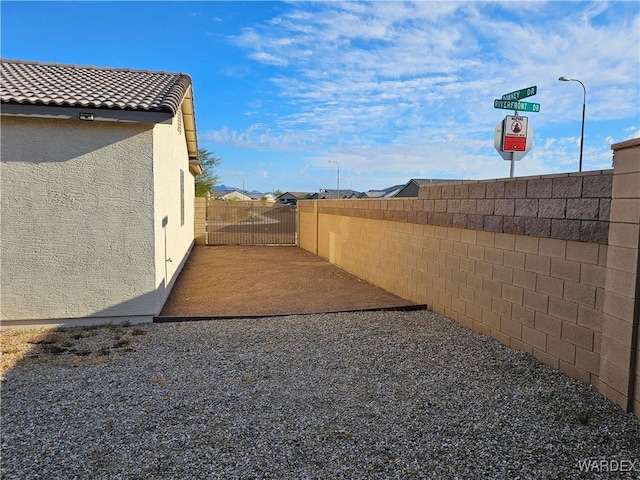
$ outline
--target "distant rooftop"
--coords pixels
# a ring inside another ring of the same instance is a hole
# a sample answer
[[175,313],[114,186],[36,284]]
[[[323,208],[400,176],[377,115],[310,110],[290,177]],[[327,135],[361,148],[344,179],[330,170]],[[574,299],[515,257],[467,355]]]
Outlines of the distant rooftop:
[[425,184],[438,183],[452,182],[456,182],[463,181],[460,179],[429,179],[417,178],[415,179],[411,179],[410,182],[412,181],[417,183],[421,185]]

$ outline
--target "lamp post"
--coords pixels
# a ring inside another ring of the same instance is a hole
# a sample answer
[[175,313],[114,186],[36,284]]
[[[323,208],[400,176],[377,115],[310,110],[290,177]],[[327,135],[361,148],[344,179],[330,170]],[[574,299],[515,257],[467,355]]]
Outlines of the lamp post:
[[582,124],[581,137],[580,148],[579,169],[580,173],[582,171],[583,155],[584,130],[585,122],[586,97],[586,88],[584,84],[580,80],[567,77],[568,76],[562,76],[557,80],[566,82],[570,81],[574,81],[580,83],[583,89],[583,95],[582,118]]
[[335,163],[337,166],[337,197],[339,200],[340,196],[340,167],[338,162],[336,161],[329,161],[329,163]]

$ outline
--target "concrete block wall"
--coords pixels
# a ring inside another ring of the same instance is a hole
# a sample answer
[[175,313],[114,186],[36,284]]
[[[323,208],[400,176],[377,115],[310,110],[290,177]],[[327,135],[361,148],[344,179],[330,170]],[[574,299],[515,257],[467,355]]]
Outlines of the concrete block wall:
[[640,303],[640,279],[638,275],[640,268],[639,250],[640,246],[640,138],[614,145],[614,171],[608,248],[600,369],[601,380],[600,389],[605,395],[640,416],[640,357],[637,353],[638,343],[638,330]]
[[[417,199],[322,200],[299,202],[299,245],[366,280],[402,297],[422,303],[472,329],[494,337],[510,347],[528,352],[543,362],[597,388],[611,399],[628,408],[630,377],[634,386],[640,386],[632,363],[634,344],[630,336],[637,319],[638,297],[624,282],[637,286],[638,219],[628,209],[640,212],[640,197],[616,199],[616,194],[636,188],[638,170],[620,173],[615,170],[426,186]],[[607,266],[610,261],[621,261],[620,254],[632,252],[608,248],[610,234],[612,246],[635,251],[636,265],[612,274]],[[636,163],[640,141],[626,153]],[[628,346],[621,356],[619,345]],[[617,302],[622,294],[627,302]],[[630,176],[618,180],[617,174]],[[601,356],[604,348],[609,356]]]
[[607,243],[608,227],[612,182],[612,170],[471,182],[467,181],[454,183],[423,185],[420,189],[419,198],[426,200],[424,206],[429,224],[524,235],[601,243]]
[[194,225],[194,243],[197,245],[206,245],[206,201],[207,201],[205,197],[195,197],[194,202],[194,214],[195,218]]
[[[401,297],[429,305],[434,311],[449,317],[470,328],[496,338],[508,346],[531,353],[544,363],[561,370],[587,383],[598,385],[599,366],[598,357],[600,348],[605,277],[606,245],[430,225],[339,216],[320,213],[318,217],[318,234],[317,253],[346,270]],[[301,233],[301,247],[313,251]]]
[[315,254],[318,254],[317,244],[318,234],[318,201],[308,202],[304,201],[297,204],[298,212],[298,242],[300,247],[302,242],[307,250]]

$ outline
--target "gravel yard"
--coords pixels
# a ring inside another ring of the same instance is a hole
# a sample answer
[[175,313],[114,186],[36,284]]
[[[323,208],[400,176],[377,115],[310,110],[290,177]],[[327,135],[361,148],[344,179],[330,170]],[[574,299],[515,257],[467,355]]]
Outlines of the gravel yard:
[[2,479],[170,479],[263,478],[485,479],[640,478],[640,422],[591,388],[550,369],[528,355],[512,351],[493,340],[428,311],[325,314],[68,330],[63,341],[54,336],[31,344],[24,357],[8,371],[2,385]]

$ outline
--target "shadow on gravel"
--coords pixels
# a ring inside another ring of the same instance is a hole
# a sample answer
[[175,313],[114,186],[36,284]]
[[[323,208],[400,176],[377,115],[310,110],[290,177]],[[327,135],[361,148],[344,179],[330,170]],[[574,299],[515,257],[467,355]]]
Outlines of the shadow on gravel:
[[[382,311],[128,326],[78,327],[44,331],[11,330],[2,332],[2,352],[15,359],[2,386],[2,452],[0,470],[3,479],[70,478],[208,479],[213,478],[343,478],[355,479],[430,478],[637,478],[640,438],[640,423],[591,388],[546,367],[531,356],[511,349],[430,311],[387,312]],[[617,468],[624,461],[622,476],[610,476],[589,468]]]

